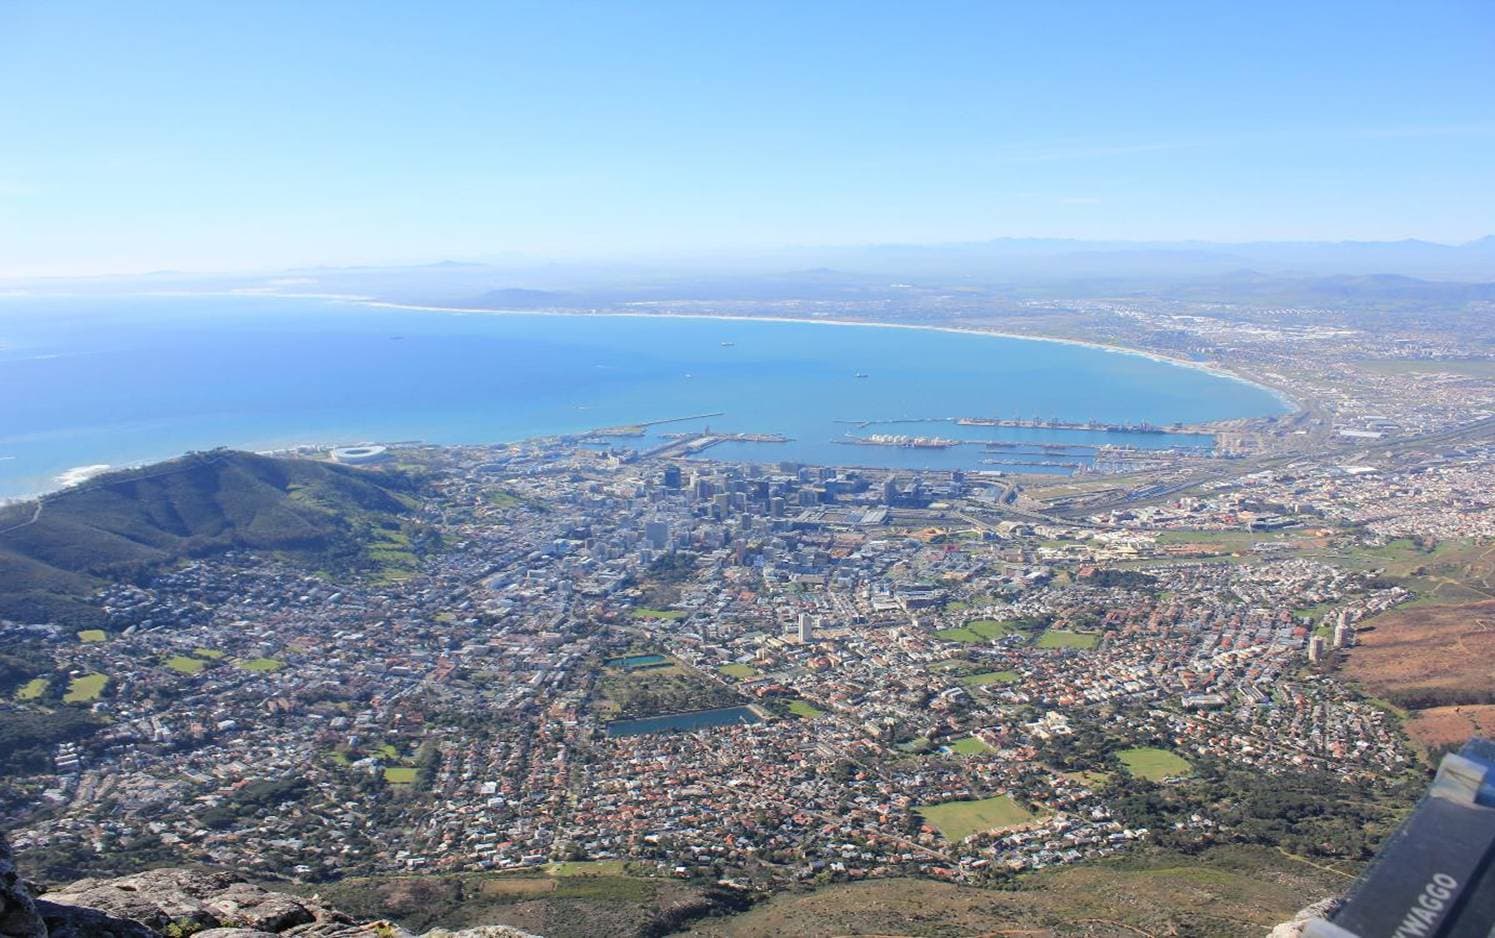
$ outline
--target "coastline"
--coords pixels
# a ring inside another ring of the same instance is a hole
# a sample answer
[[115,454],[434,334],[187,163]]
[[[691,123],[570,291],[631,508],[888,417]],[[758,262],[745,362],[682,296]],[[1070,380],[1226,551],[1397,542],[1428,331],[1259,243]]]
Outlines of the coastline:
[[[514,316],[649,318],[730,322],[734,321],[912,330],[1033,342],[1055,343],[1115,354],[1129,355],[1226,379],[1271,394],[1289,413],[1301,411],[1303,406],[1286,391],[1244,376],[1216,364],[1180,359],[1153,351],[1067,337],[1025,334],[973,327],[838,318],[822,319],[801,317],[710,313],[655,312],[566,309],[516,310],[392,302],[358,294],[297,293],[244,291],[181,291],[160,290],[129,293],[118,296],[187,298],[203,297],[292,300],[311,300],[370,308],[469,315]],[[25,494],[0,496],[1,507],[40,499],[64,491],[98,474],[134,468],[182,455],[177,453],[155,459],[110,464],[96,463],[68,468],[49,479],[51,485]],[[270,454],[343,445],[340,441],[279,441],[239,447]],[[1216,420],[1197,424],[1204,433]],[[1263,419],[1259,416],[1239,419]]]
[[369,307],[418,311],[515,316],[549,316],[686,319],[697,320],[771,322],[793,324],[919,330],[952,334],[1061,344],[1138,357],[1161,363],[1194,370],[1243,384],[1269,393],[1291,412],[1303,411],[1303,405],[1285,390],[1246,377],[1217,364],[1181,359],[1149,350],[1066,337],[1037,335],[976,328],[852,319],[817,319],[798,317],[700,313],[648,312],[549,309],[537,310],[511,310],[398,303],[355,295],[313,294],[232,293],[223,295],[319,299]]
[[[1055,343],[1138,357],[1164,364],[1190,369],[1249,386],[1273,395],[1290,413],[1305,410],[1303,404],[1285,390],[1248,377],[1219,364],[1182,359],[1146,349],[1061,336],[1039,335],[970,327],[838,318],[820,319],[803,317],[704,313],[614,311],[555,308],[522,310],[402,303],[359,294],[315,293],[292,293],[253,289],[201,291],[158,290],[113,294],[118,296],[191,298],[196,297],[314,300],[385,309],[501,316],[608,317],[647,319],[651,318],[726,321],[772,322],[794,324],[918,330],[1034,342]],[[18,293],[0,294],[0,298],[34,298],[42,294]],[[56,293],[45,295],[58,296],[76,294]]]

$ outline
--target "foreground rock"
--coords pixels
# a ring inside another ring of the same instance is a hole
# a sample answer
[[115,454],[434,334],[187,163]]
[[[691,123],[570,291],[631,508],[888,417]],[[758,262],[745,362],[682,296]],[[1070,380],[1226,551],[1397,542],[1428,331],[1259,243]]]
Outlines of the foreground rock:
[[[409,932],[387,921],[363,923],[315,899],[270,891],[226,872],[184,869],[159,869],[111,879],[84,879],[38,898],[33,896],[15,869],[7,843],[0,837],[0,938],[271,938],[415,938]],[[539,938],[505,926],[488,926],[455,932],[437,929],[423,938]]]
[[[45,896],[47,904],[87,909],[139,923],[152,932],[165,935],[187,935],[232,929],[242,933],[307,935],[312,936],[350,934],[361,928],[348,916],[313,899],[306,899],[269,891],[245,882],[227,873],[181,869],[162,869],[111,879],[84,879]],[[210,938],[230,938],[226,934]]]
[[16,870],[8,843],[0,836],[0,936],[7,938],[46,938],[48,931],[29,893]]

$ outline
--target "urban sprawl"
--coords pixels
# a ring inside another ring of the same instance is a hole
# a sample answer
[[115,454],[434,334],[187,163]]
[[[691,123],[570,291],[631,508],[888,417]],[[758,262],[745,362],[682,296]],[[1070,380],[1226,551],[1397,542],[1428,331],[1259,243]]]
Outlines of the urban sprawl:
[[507,870],[567,861],[623,859],[666,875],[777,883],[916,873],[966,882],[1114,854],[1162,837],[1228,838],[1221,819],[1199,812],[1147,827],[1118,805],[1118,781],[1165,788],[1209,763],[1267,778],[1292,770],[1325,773],[1366,791],[1420,764],[1393,710],[1344,679],[1339,666],[1372,619],[1419,598],[1403,578],[1385,576],[1386,558],[1443,543],[1479,544],[1494,535],[1490,378],[1436,363],[1451,350],[1414,335],[1378,340],[1352,331],[1109,305],[1099,312],[1149,335],[1223,354],[1294,401],[1290,416],[1193,428],[1216,436],[1214,449],[1163,454],[1073,476],[713,462],[700,434],[647,454],[612,440],[554,438],[483,447],[389,446],[345,457],[427,479],[404,527],[369,549],[375,570],[333,577],[271,553],[239,551],[191,560],[139,584],[111,586],[97,597],[109,627],[76,635],[52,623],[6,623],[0,634],[54,641],[72,701],[109,719],[102,734],[57,748],[51,772],[13,780],[7,819],[17,849],[148,850],[259,874],[317,880],[353,873]]

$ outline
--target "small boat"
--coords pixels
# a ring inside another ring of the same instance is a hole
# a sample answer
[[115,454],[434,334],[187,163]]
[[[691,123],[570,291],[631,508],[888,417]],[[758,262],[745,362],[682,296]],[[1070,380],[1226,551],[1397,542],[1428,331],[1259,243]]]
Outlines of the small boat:
[[869,377],[868,373],[863,372],[859,372],[855,374],[856,378],[860,379],[864,379]]
[[719,344],[724,348],[728,347],[732,347],[736,344],[731,341],[723,341]]

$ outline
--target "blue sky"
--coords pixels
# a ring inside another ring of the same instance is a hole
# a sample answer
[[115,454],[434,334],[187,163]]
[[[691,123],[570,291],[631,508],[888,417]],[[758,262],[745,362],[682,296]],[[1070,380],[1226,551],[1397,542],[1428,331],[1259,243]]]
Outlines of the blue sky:
[[0,274],[239,269],[301,264],[415,262],[513,253],[556,258],[608,258],[786,245],[959,241],[1014,236],[1144,239],[1467,239],[1495,232],[1495,2],[937,3],[453,3],[98,2],[0,0]]

